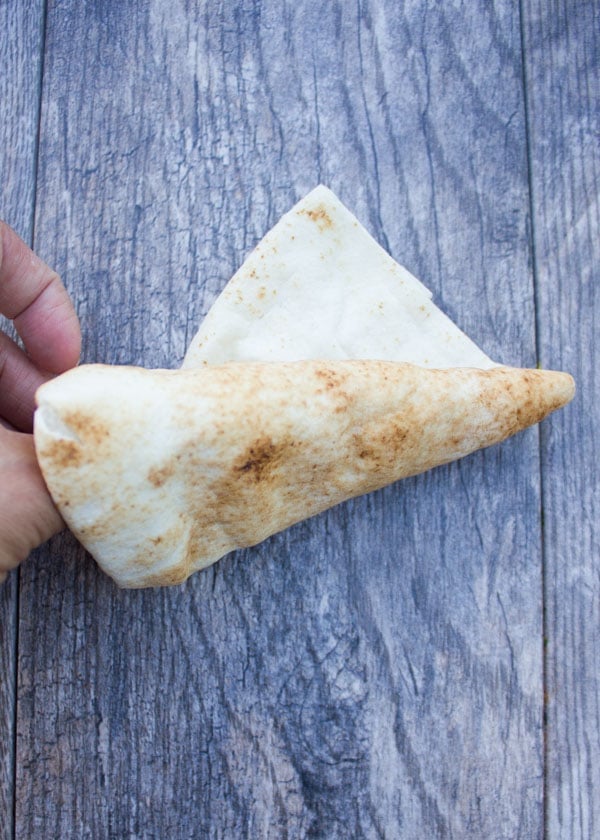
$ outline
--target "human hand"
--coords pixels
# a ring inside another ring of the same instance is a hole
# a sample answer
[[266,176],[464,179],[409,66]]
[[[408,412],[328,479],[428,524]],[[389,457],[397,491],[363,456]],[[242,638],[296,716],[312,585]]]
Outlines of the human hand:
[[5,579],[8,571],[16,566],[36,547],[63,528],[64,524],[49,495],[38,467],[34,449],[32,431],[35,390],[45,381],[77,364],[81,347],[81,337],[78,319],[68,295],[58,276],[4,223],[0,221],[0,313],[11,320],[24,344],[26,353],[0,330],[0,582]]

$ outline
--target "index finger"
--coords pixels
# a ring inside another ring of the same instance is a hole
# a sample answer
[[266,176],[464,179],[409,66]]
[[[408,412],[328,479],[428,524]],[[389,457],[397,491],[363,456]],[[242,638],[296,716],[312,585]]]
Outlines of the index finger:
[[32,361],[41,368],[53,373],[61,373],[78,363],[81,346],[81,335],[78,319],[68,294],[57,273],[53,271],[37,256],[28,247],[9,226],[0,221],[0,312],[13,321]]

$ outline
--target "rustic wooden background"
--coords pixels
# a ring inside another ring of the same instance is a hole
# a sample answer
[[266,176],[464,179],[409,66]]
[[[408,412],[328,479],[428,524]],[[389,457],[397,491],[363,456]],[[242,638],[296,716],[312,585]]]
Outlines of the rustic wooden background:
[[120,592],[67,533],[37,552],[0,591],[0,834],[2,838],[517,838],[600,837],[600,733],[599,386],[595,355],[599,311],[599,4],[594,0],[474,0],[468,3],[413,0],[191,2],[187,0],[0,0],[0,213],[61,273],[76,303],[84,333],[84,360],[176,367],[203,314],[245,255],[282,213],[320,181],[331,186],[383,245],[432,289],[438,302],[491,356],[510,364],[564,368],[575,375],[579,390],[574,403],[541,426],[487,451],[342,506],[221,562],[175,590]]

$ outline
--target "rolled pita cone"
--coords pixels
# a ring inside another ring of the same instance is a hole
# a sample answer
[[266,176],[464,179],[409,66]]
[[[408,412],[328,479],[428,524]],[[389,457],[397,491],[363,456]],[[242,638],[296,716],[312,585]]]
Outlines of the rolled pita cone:
[[146,370],[132,367],[82,366],[47,383],[38,390],[34,432],[37,455],[48,488],[65,521],[105,571],[122,587],[145,587],[177,584],[234,549],[256,544],[272,534],[343,501],[493,444],[536,422],[573,398],[574,382],[568,374],[507,368],[435,370],[404,363],[369,361],[302,361],[287,363],[233,363],[180,371]]

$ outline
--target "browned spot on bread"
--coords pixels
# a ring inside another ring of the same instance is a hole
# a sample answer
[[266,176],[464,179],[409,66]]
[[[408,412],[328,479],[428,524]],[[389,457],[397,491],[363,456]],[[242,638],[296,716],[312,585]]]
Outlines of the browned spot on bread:
[[293,442],[289,443],[274,443],[269,437],[263,437],[256,440],[233,465],[233,472],[239,476],[247,476],[252,482],[259,483],[269,477],[282,459],[286,450],[294,446]]
[[110,432],[109,428],[95,418],[89,416],[81,412],[72,412],[65,414],[64,418],[65,422],[81,440],[98,446],[102,443],[110,436]]
[[325,386],[328,390],[339,387],[343,384],[343,379],[337,372],[332,369],[327,367],[318,368],[314,371],[314,375],[320,380],[322,380]]
[[370,430],[366,430],[355,437],[357,457],[363,462],[369,461],[369,469],[385,468],[399,459],[403,450],[411,446],[409,431],[406,427],[404,417],[390,416]]
[[181,522],[153,537],[149,537],[147,542],[135,557],[131,561],[131,569],[140,575],[140,585],[146,587],[177,585],[186,580],[190,573],[190,552],[188,548],[184,559],[169,568],[152,573],[152,569],[156,568],[157,558],[163,558],[180,552],[183,541],[187,539],[187,530],[184,523]]
[[323,205],[319,205],[312,210],[300,211],[309,217],[311,221],[315,222],[322,231],[333,226],[333,222],[325,206]]
[[190,576],[190,569],[186,566],[181,565],[170,569],[159,572],[154,575],[145,576],[141,585],[144,588],[160,587],[176,585],[183,583]]
[[176,468],[175,460],[163,466],[158,468],[152,468],[148,474],[148,479],[153,486],[158,488],[164,485],[168,479],[172,477]]
[[75,441],[60,440],[49,442],[45,449],[44,454],[47,459],[52,462],[54,467],[61,469],[78,467],[82,461],[82,455],[80,446]]

